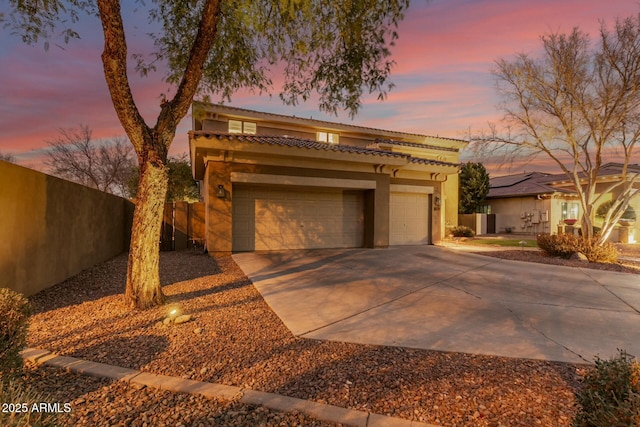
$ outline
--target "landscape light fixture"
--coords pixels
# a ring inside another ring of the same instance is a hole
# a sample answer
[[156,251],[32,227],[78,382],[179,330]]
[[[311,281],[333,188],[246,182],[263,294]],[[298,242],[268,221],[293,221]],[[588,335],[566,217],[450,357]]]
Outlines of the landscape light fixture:
[[217,197],[220,198],[225,198],[226,194],[226,192],[223,185],[221,184],[219,185],[218,186],[217,193]]
[[171,305],[173,306],[168,307],[168,318],[173,319],[181,315],[181,311],[180,307],[176,305]]

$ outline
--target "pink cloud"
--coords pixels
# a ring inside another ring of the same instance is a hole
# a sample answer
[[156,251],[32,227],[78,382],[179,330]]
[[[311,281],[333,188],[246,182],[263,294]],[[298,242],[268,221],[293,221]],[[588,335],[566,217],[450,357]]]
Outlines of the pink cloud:
[[574,0],[529,2],[506,0],[466,2],[440,0],[417,6],[399,28],[400,38],[394,51],[397,63],[396,74],[411,73],[428,69],[449,69],[459,67],[478,69],[492,63],[497,58],[511,55],[517,52],[532,52],[540,49],[539,36],[555,31],[568,32],[577,25],[595,37],[599,28],[599,19],[604,19],[611,25],[614,16],[629,16],[637,11],[638,6],[619,0],[604,2],[597,0],[578,1]]
[[[468,128],[477,129],[498,118],[499,114],[495,108],[497,101],[490,71],[494,60],[520,52],[536,52],[540,45],[539,36],[552,31],[568,32],[576,25],[595,36],[600,25],[597,19],[604,19],[611,25],[615,16],[627,16],[639,12],[638,4],[625,0],[540,0],[536,2],[509,0],[433,0],[429,2],[414,2],[399,28],[400,38],[392,51],[397,64],[391,77],[396,85],[384,103],[367,97],[360,113],[353,122],[359,125],[458,138],[463,138]],[[90,36],[61,50],[54,46],[47,54],[39,47],[26,47],[17,38],[5,37],[0,42],[0,74],[4,77],[0,90],[0,128],[4,129],[0,142],[0,152],[26,153],[41,148],[46,140],[55,137],[58,128],[89,124],[98,139],[124,135],[113,109],[103,76],[100,58],[102,41],[98,23],[91,21],[87,28]],[[295,107],[283,106],[276,95],[271,99],[242,91],[234,97],[232,105],[281,113],[351,123],[351,119],[345,114],[333,117],[319,113],[314,101]],[[159,95],[167,90],[160,73],[144,79],[137,77],[132,69],[130,73],[134,94],[143,117],[153,126],[159,111]],[[180,124],[171,152],[176,154],[186,150],[187,132],[192,121],[187,116]],[[130,42],[130,53],[148,50],[142,28],[127,27],[135,37]],[[273,80],[279,80],[277,69]]]

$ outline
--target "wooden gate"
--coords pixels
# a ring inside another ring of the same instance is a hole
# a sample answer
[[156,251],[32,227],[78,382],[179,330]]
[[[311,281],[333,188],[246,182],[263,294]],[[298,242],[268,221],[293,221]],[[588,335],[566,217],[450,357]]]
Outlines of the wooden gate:
[[205,206],[204,202],[189,203],[187,202],[177,202],[173,203],[166,203],[164,208],[160,247],[160,250],[164,251],[181,250],[193,248],[198,249],[205,249]]

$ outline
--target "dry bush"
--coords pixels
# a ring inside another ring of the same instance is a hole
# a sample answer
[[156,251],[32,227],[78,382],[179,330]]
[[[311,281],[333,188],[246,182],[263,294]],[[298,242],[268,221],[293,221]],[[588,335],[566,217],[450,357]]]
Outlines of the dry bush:
[[559,234],[555,235],[541,234],[537,236],[537,244],[547,255],[569,258],[574,252],[580,252],[580,241],[581,239],[574,235],[570,234]]
[[620,350],[618,356],[609,360],[603,360],[596,358],[594,367],[585,375],[583,388],[576,396],[579,408],[573,420],[573,427],[590,427],[633,426],[640,427],[640,364],[624,351]]
[[581,252],[584,253],[587,258],[590,262],[607,263],[616,263],[618,259],[618,252],[616,247],[612,243],[606,242],[598,246],[595,242],[595,238],[591,240],[582,240]]
[[451,229],[451,233],[453,237],[474,237],[475,233],[474,232],[471,228],[464,226],[460,225]]
[[0,425],[7,427],[53,427],[60,426],[60,418],[57,412],[53,411],[43,411],[40,407],[41,403],[51,401],[49,397],[32,389],[21,379],[15,379],[8,382],[0,382],[0,402],[7,405],[0,413]]
[[6,381],[21,372],[23,362],[19,352],[25,348],[29,317],[32,311],[30,303],[23,295],[8,288],[0,288],[0,372],[2,381]]
[[601,263],[613,263],[617,262],[618,256],[618,252],[616,248],[612,243],[606,242],[603,244],[597,244],[597,237],[589,240],[572,234],[561,234],[557,235],[541,234],[537,236],[537,244],[544,252],[551,256],[555,256],[564,258],[568,258],[574,253],[583,253],[590,262]]

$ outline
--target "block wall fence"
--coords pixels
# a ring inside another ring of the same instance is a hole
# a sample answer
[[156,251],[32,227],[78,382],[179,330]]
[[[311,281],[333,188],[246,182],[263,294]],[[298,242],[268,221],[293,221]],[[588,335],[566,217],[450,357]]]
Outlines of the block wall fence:
[[7,287],[30,296],[86,269],[128,250],[134,206],[132,202],[122,198],[10,163],[0,161],[0,287]]

